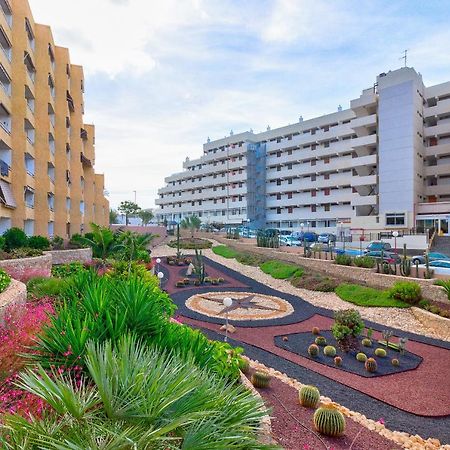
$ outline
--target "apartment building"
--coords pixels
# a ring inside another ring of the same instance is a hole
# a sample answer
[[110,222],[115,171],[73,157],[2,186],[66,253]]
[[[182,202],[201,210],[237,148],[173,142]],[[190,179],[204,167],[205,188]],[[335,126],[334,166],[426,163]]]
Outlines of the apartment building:
[[60,236],[68,239],[72,234],[87,231],[91,220],[103,225],[109,224],[109,205],[104,195],[104,177],[94,172],[95,150],[95,127],[83,123],[84,105],[84,79],[82,67],[71,64],[68,49],[55,46],[50,27],[35,23],[27,0],[0,0],[0,230],[0,234],[12,226],[22,228],[29,235]]
[[308,120],[299,119],[298,123],[260,133],[246,132],[204,143],[202,157],[183,162],[183,171],[168,176],[156,202],[159,207],[157,214],[160,220],[176,221],[191,214],[199,215],[204,222],[217,222],[227,224],[246,224],[254,228],[269,226],[284,229],[308,228],[315,231],[354,232],[359,230],[412,229],[424,230],[433,226],[443,233],[448,233],[450,216],[450,82],[428,87],[424,86],[421,75],[412,68],[405,68],[378,75],[373,86],[363,91],[359,98],[350,101],[350,108]]

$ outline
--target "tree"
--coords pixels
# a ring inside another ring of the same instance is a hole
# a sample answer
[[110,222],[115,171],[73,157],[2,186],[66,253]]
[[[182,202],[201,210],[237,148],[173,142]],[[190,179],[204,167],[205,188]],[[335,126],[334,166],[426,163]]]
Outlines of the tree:
[[114,251],[116,243],[114,235],[112,231],[107,227],[102,227],[92,222],[90,225],[92,232],[88,234],[91,237],[81,237],[82,241],[89,245],[92,248],[94,257],[101,258],[103,263],[109,255]]
[[150,210],[141,210],[139,213],[139,217],[140,217],[144,226],[148,225],[148,223],[150,223],[154,216],[152,211]]
[[141,209],[136,203],[129,201],[122,201],[119,206],[118,209],[119,212],[125,215],[126,223],[127,226],[129,224],[128,220],[130,216],[136,216],[141,210]]
[[189,229],[191,232],[191,236],[193,239],[195,231],[199,230],[201,223],[201,219],[197,216],[195,215],[184,218],[181,222],[180,225],[183,229]]
[[110,209],[109,216],[109,222],[112,224],[117,223],[118,215],[117,211],[113,209]]
[[136,260],[143,260],[148,262],[149,258],[149,254],[148,247],[151,242],[158,235],[148,234],[140,234],[127,230],[121,232],[118,237],[118,243],[117,247],[123,260],[128,262],[129,273],[131,273],[132,262]]

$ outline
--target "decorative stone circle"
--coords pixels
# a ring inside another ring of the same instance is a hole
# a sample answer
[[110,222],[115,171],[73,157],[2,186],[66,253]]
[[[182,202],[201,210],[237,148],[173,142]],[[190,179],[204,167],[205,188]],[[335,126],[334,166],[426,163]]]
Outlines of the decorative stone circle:
[[[257,293],[241,292],[213,292],[209,293],[192,295],[186,302],[186,306],[193,311],[210,317],[225,318],[227,312],[229,320],[264,320],[281,318],[289,315],[293,313],[294,309],[290,303],[278,297],[271,296]],[[223,300],[228,297],[232,299],[232,305],[228,307],[224,307]]]

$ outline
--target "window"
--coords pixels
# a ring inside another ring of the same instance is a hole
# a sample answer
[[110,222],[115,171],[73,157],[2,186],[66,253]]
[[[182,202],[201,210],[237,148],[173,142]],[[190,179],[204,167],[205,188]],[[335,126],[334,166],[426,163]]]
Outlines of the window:
[[324,162],[325,164],[329,164],[330,163],[330,159],[331,158],[328,157],[324,158]]
[[405,213],[394,213],[390,214],[386,214],[386,226],[396,226],[394,225],[404,226],[405,224]]
[[291,178],[288,179],[288,184],[292,184],[293,183],[293,179]]
[[311,160],[311,166],[315,166],[316,164],[316,160]]
[[326,211],[330,211],[330,204],[325,204],[324,207],[325,212]]
[[277,208],[276,212],[277,210],[277,214],[281,214],[281,208]]
[[277,171],[281,171],[281,166],[277,166]]
[[316,205],[311,205],[311,212],[316,212]]
[[325,180],[329,180],[330,176],[330,174],[324,174],[324,178]]
[[288,156],[289,155],[292,155],[292,149],[291,149],[287,151]]
[[277,200],[281,200],[281,193],[277,193]]
[[316,175],[311,175],[310,179],[311,177],[311,181],[316,181]]
[[277,158],[281,157],[282,154],[281,151],[278,151],[277,154]]
[[325,188],[324,191],[324,195],[326,196],[330,195],[330,188]]
[[289,192],[287,195],[288,199],[292,199],[292,195],[293,196],[292,192]]
[[292,170],[292,163],[289,163],[287,166],[288,170]]
[[293,207],[288,207],[287,210],[288,208],[288,213],[291,214],[293,213]]
[[316,190],[311,190],[311,197],[316,197]]
[[276,183],[277,183],[277,186],[280,186],[281,185],[281,181],[279,178]]

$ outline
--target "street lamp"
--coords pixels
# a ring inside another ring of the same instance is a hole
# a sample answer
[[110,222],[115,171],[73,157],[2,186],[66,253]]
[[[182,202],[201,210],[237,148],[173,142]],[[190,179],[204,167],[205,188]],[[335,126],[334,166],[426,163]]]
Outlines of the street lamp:
[[307,230],[309,233],[310,229],[310,223],[311,222],[307,221]]
[[227,342],[228,340],[228,309],[231,305],[232,307],[233,302],[232,298],[228,297],[225,297],[223,300],[223,305],[227,308],[226,311],[226,319],[225,332],[225,336],[224,341]]
[[157,276],[159,280],[159,286],[161,289],[162,279],[164,278],[164,274],[163,272],[159,272],[158,271]]
[[159,271],[159,266],[161,262],[161,259],[159,258],[156,259],[156,265],[157,263],[156,268],[156,270]]
[[397,231],[393,231],[392,236],[393,234],[394,240],[394,252],[397,253],[397,237],[399,236],[399,232]]

